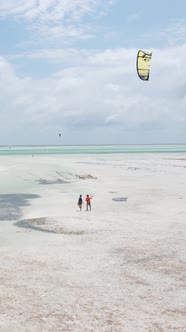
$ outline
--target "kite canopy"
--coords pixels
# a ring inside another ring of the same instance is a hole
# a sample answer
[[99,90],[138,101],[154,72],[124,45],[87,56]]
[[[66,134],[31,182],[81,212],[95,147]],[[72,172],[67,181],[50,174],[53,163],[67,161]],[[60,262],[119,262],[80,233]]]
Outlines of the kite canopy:
[[151,61],[152,53],[145,52],[141,50],[139,50],[137,56],[137,61],[136,63],[138,76],[139,76],[141,80],[145,80],[145,81],[149,80],[150,66]]

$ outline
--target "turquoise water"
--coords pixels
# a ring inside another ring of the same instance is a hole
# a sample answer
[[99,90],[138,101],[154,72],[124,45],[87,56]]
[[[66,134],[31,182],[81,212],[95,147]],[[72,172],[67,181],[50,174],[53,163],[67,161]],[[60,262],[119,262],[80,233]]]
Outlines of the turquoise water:
[[23,146],[19,147],[14,146],[10,147],[0,147],[0,155],[41,155],[58,154],[56,155],[65,154],[101,154],[134,153],[177,153],[181,152],[182,153],[186,153],[186,144],[182,144],[178,145],[110,145],[88,146]]

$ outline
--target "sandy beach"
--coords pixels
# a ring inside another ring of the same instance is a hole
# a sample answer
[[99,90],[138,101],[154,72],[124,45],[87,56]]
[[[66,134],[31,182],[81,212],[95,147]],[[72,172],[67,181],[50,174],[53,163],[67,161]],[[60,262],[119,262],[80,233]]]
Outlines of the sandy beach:
[[[186,301],[185,282],[186,272],[185,257],[186,191],[186,154],[182,153],[160,154],[61,155],[13,156],[0,156],[0,332],[44,332],[49,331],[100,332],[186,332],[185,318],[186,312]],[[94,195],[92,202],[92,211],[78,210],[77,201],[80,193],[85,198],[86,194]]]

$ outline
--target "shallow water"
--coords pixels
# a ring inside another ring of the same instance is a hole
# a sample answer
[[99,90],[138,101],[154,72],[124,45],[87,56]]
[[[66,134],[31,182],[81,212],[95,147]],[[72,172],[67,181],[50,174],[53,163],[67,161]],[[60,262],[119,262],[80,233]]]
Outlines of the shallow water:
[[106,154],[129,153],[171,153],[186,152],[186,144],[177,144],[173,145],[107,145],[85,146],[16,146],[8,147],[4,146],[0,147],[0,155],[32,155],[34,159],[34,155],[63,154]]

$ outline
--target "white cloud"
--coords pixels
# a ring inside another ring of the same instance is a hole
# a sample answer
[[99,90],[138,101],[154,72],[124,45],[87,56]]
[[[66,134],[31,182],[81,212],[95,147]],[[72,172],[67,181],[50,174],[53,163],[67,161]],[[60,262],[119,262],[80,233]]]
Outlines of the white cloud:
[[77,20],[84,15],[92,11],[99,2],[99,0],[94,0],[90,1],[86,0],[31,0],[27,1],[23,0],[17,0],[9,1],[1,0],[0,7],[0,16],[4,17],[11,16],[24,19],[30,21],[37,19],[40,21],[44,21],[46,22],[51,21],[55,22],[63,20],[67,16],[69,15],[69,20]]
[[52,26],[50,25],[42,24],[38,24],[33,27],[38,30],[42,36],[51,40],[60,39],[87,39],[94,38],[94,35],[90,33],[88,33],[86,32],[90,29],[88,27],[76,25],[63,25],[61,24]]
[[[95,49],[93,50],[84,49],[68,48],[63,49],[43,49],[38,51],[26,52],[20,54],[10,55],[9,54],[8,58],[13,59],[25,58],[26,59],[41,59],[49,61],[54,63],[58,62],[66,65],[70,64],[74,65],[81,64],[93,66],[101,66],[101,67],[114,65],[115,66],[122,66],[125,71],[131,71],[133,67],[134,61],[136,54],[136,49],[131,50],[120,48],[122,49],[107,49],[101,52]],[[127,62],[127,66],[125,65]]]
[[181,20],[171,21],[163,25],[159,26],[154,30],[149,30],[149,32],[142,34],[142,35],[139,39],[139,41],[147,43],[151,45],[158,42],[158,44],[163,43],[163,47],[171,47],[179,45],[185,43],[186,27],[186,20],[180,19]]
[[164,40],[165,38],[167,39],[170,46],[176,45],[178,43],[183,42],[181,43],[185,42],[186,28],[186,20],[179,20],[181,21],[177,21],[170,23],[163,31],[162,30],[160,35]]
[[[150,78],[149,82],[140,81],[136,73],[135,65],[137,50],[112,49],[101,52],[97,51],[91,55],[89,51],[79,52],[80,60],[74,66],[73,55],[66,68],[45,80],[37,80],[27,77],[20,79],[10,64],[1,57],[0,62],[0,85],[1,93],[0,100],[1,104],[0,123],[0,140],[12,132],[17,139],[22,137],[22,143],[28,142],[28,138],[37,140],[38,144],[41,140],[41,135],[47,140],[49,132],[54,133],[59,126],[66,132],[67,143],[84,143],[86,134],[99,131],[99,135],[90,137],[90,142],[99,143],[102,137],[107,142],[111,141],[111,134],[116,142],[121,143],[134,135],[137,142],[145,136],[147,131],[151,141],[177,141],[186,139],[186,133],[185,129],[186,121],[186,69],[185,64],[186,46],[171,48],[160,50],[153,50]],[[55,60],[54,53],[45,50],[36,56],[47,55]],[[73,49],[71,53],[78,54],[78,50]],[[65,56],[66,51],[68,55],[69,50],[61,50]],[[120,132],[120,142],[116,139]],[[34,138],[30,136],[30,132],[34,133]],[[59,49],[56,56],[59,56]]]
[[0,17],[3,18],[12,17],[17,20],[24,20],[33,31],[33,29],[49,39],[55,38],[89,38],[93,36],[89,30],[90,28],[86,25],[82,24],[82,19],[88,15],[99,15],[99,11],[107,9],[113,4],[113,1],[103,0],[28,0],[12,0],[14,1],[1,0],[0,5]]
[[7,55],[8,60],[20,60],[24,59],[24,61],[30,61],[34,60],[35,61],[39,60],[46,61],[52,64],[57,64],[55,63],[61,64],[66,66],[74,64],[73,65],[73,66],[80,65],[84,65],[91,53],[89,50],[83,49],[68,48],[64,49],[42,49],[38,51],[26,52],[25,52],[18,54],[11,55]]

